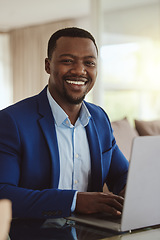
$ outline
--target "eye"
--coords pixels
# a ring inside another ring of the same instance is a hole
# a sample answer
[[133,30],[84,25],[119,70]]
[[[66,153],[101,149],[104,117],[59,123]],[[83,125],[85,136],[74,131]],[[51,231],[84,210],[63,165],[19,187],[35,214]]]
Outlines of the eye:
[[71,59],[62,59],[61,62],[67,65],[74,63],[73,62],[73,60]]
[[95,67],[96,65],[97,64],[93,61],[86,61],[85,64],[86,65],[90,67]]

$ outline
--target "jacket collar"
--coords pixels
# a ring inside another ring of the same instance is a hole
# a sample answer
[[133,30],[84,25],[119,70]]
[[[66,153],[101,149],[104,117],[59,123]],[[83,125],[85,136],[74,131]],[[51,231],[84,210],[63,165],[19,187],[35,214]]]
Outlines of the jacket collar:
[[39,123],[44,136],[48,145],[51,157],[51,167],[52,165],[51,172],[52,172],[51,175],[52,176],[51,187],[56,188],[58,187],[59,180],[60,164],[59,159],[59,155],[57,139],[55,128],[54,120],[49,103],[47,97],[47,86],[38,96],[38,110],[41,117],[39,120]]

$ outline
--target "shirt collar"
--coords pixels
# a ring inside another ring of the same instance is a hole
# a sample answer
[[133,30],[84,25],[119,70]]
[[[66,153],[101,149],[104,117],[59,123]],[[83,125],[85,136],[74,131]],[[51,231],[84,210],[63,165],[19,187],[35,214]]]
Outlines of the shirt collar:
[[[52,113],[54,117],[55,123],[59,126],[68,120],[71,126],[72,125],[70,122],[68,115],[64,112],[64,111],[57,103],[53,98],[50,93],[48,87],[47,90],[47,96],[52,112]],[[88,123],[91,116],[88,109],[87,108],[84,102],[82,102],[82,106],[80,112],[79,119],[78,117],[76,124],[74,125],[78,125],[79,122],[85,127]]]

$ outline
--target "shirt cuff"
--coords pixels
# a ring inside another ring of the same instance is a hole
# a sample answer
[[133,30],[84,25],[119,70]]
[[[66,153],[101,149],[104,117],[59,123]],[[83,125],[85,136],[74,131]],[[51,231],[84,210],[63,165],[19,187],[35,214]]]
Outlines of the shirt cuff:
[[71,212],[74,212],[76,207],[77,194],[78,192],[77,190],[74,195],[74,196],[71,208]]

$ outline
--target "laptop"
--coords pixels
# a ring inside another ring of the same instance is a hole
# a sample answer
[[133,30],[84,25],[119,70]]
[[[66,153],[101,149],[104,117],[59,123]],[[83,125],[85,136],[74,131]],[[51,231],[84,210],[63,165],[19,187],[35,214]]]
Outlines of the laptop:
[[124,205],[122,215],[120,220],[116,218],[108,215],[104,213],[87,215],[82,215],[80,214],[69,217],[68,220],[73,220],[77,222],[88,224],[94,226],[103,228],[110,229],[117,232],[123,232],[158,225],[160,224],[160,136],[144,136],[142,137],[136,137],[133,141],[127,182],[125,196]]

